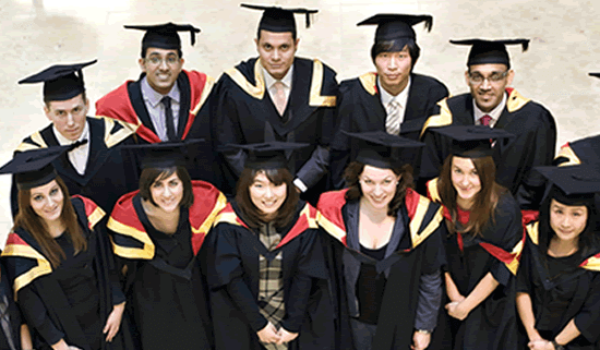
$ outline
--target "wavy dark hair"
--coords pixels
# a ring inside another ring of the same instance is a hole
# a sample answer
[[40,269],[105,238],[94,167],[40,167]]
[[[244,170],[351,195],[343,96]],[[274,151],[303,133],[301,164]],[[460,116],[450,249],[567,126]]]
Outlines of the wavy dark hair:
[[496,172],[496,166],[491,156],[476,158],[471,158],[480,180],[481,190],[475,195],[474,202],[470,211],[469,222],[465,227],[458,227],[457,199],[457,192],[452,183],[451,173],[452,171],[452,161],[455,156],[451,155],[445,159],[438,182],[438,192],[441,198],[441,203],[451,212],[452,220],[446,220],[447,226],[450,233],[455,233],[456,231],[467,232],[476,236],[481,236],[485,225],[490,221],[495,224],[494,212],[501,196],[508,191],[507,189],[495,182]]
[[253,229],[257,229],[266,222],[266,217],[254,204],[251,199],[249,190],[255,179],[258,174],[264,173],[268,180],[277,186],[285,183],[287,187],[286,199],[278,210],[274,220],[275,227],[280,228],[286,227],[290,224],[296,213],[296,209],[299,199],[299,195],[293,183],[293,177],[289,170],[285,168],[275,169],[251,169],[247,168],[243,170],[237,183],[236,194],[235,198],[238,206],[241,211],[242,218],[247,225]]
[[[413,170],[411,164],[405,164],[405,165],[392,169],[395,175],[400,175],[401,178],[396,188],[396,191],[394,196],[388,205],[387,216],[397,217],[397,210],[403,205],[406,194],[408,188],[414,188],[413,179]],[[347,201],[359,200],[363,194],[359,182],[359,177],[364,170],[365,164],[357,161],[354,161],[348,165],[344,172],[344,177],[348,186],[348,190],[346,193],[345,197]]]
[[[50,234],[44,220],[37,215],[31,205],[31,189],[19,190],[17,197],[19,210],[14,220],[13,232],[18,228],[22,228],[31,234],[31,235],[40,246],[42,252],[47,258],[51,265],[55,268],[59,266],[61,261],[66,259],[66,255],[60,246]],[[75,255],[87,249],[87,241],[79,224],[77,218],[67,187],[61,178],[58,175],[55,180],[59,188],[63,194],[62,210],[60,215],[60,219],[67,229],[63,234],[68,236],[73,244]]]

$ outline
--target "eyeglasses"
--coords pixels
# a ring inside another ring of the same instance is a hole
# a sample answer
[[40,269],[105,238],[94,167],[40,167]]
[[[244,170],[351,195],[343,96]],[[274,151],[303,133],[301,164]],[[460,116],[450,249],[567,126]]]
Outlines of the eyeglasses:
[[150,63],[153,65],[158,65],[163,63],[164,62],[171,66],[176,64],[180,62],[178,58],[173,56],[170,56],[164,59],[157,57],[151,57],[143,60]]
[[496,72],[487,77],[485,77],[478,73],[469,73],[469,80],[471,84],[477,85],[481,84],[486,80],[491,83],[497,83],[503,80],[507,75],[509,71],[508,70],[502,73],[498,73]]

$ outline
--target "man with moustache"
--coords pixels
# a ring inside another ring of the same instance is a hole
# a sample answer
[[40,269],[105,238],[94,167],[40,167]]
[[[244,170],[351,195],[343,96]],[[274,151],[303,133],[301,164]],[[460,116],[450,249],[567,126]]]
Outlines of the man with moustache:
[[468,40],[450,40],[453,44],[471,46],[467,64],[468,69],[465,73],[465,79],[470,89],[470,93],[447,98],[438,103],[432,115],[425,123],[421,132],[422,140],[427,144],[421,168],[421,176],[426,179],[438,176],[440,168],[450,151],[451,141],[437,133],[430,132],[431,128],[453,125],[485,125],[490,127],[503,129],[515,136],[506,142],[494,144],[494,158],[497,169],[496,181],[510,190],[522,209],[536,209],[540,201],[539,194],[544,179],[531,169],[537,166],[551,165],[554,156],[556,144],[556,127],[555,120],[547,109],[523,96],[516,90],[510,87],[516,73],[511,68],[506,45],[522,45],[524,51],[528,48],[529,39],[496,40],[470,39]]
[[[312,145],[294,153],[286,152],[289,167],[296,176],[294,184],[304,199],[315,203],[320,193],[325,190],[329,159],[329,145],[334,123],[337,90],[336,73],[320,61],[295,57],[299,42],[293,13],[305,14],[307,17],[318,10],[294,9],[290,10],[277,7],[267,7],[242,4],[246,8],[264,11],[259,25],[255,42],[259,57],[250,59],[225,72],[219,80],[217,87],[218,100],[215,117],[215,132],[218,145],[258,143],[274,141],[305,143]],[[224,166],[228,176],[228,186],[222,190],[228,193],[234,192],[235,184],[243,169],[245,154],[237,149],[224,152]]]

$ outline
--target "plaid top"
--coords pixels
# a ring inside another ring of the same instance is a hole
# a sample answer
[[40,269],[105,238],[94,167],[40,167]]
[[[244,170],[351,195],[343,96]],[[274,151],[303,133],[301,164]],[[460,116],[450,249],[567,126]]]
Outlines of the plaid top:
[[[283,283],[282,258],[282,252],[279,252],[274,259],[270,262],[263,256],[259,254],[259,285],[258,304],[262,315],[278,329],[280,328],[280,324],[285,316],[284,294]],[[259,238],[262,244],[270,251],[274,250],[281,240],[281,234],[277,233],[272,222],[260,227],[259,234]],[[277,345],[272,343],[268,344],[261,344],[268,350],[288,350],[287,344]]]

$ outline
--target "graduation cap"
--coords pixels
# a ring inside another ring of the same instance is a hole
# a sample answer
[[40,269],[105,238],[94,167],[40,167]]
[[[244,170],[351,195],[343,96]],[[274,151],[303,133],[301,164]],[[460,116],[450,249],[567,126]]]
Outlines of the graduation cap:
[[132,151],[135,155],[137,157],[141,158],[141,169],[153,168],[164,169],[179,166],[185,167],[187,164],[187,160],[190,156],[188,154],[188,148],[206,141],[203,139],[187,139],[183,142],[166,142],[147,144],[130,145],[122,146],[122,149],[126,149]]
[[466,39],[464,40],[450,40],[450,43],[457,45],[467,45],[472,47],[468,57],[467,66],[482,64],[493,64],[497,63],[506,65],[510,69],[510,59],[505,45],[521,45],[523,51],[527,51],[530,40],[528,39],[515,39],[497,40],[475,39]]
[[310,144],[273,141],[273,142],[262,143],[241,145],[237,144],[230,144],[220,149],[223,151],[234,149],[238,150],[242,150],[247,153],[247,157],[245,161],[244,167],[251,169],[263,169],[261,170],[288,168],[288,161],[286,155],[295,150],[307,147]]
[[501,141],[515,137],[513,134],[509,133],[502,129],[497,129],[486,126],[479,125],[479,126],[474,125],[472,126],[450,126],[432,129],[433,131],[446,137],[452,140],[452,146],[451,151],[453,155],[468,158],[479,158],[493,155],[493,148],[494,142]]
[[296,33],[296,25],[294,17],[294,14],[304,14],[306,19],[306,27],[309,28],[310,26],[311,15],[318,12],[318,10],[314,9],[295,8],[291,9],[286,9],[279,7],[248,4],[241,4],[242,7],[254,10],[259,10],[264,11],[260,21],[258,30],[264,30],[272,32],[289,32]]
[[[51,163],[65,152],[71,149],[74,146],[54,146],[48,148],[38,149],[15,153],[14,158],[0,168],[0,174],[14,174],[18,190],[25,190],[44,185],[55,179],[58,175]],[[76,143],[77,146],[82,143]]]
[[401,51],[407,43],[416,41],[416,35],[412,27],[418,23],[425,22],[425,27],[430,32],[433,24],[433,17],[430,15],[417,15],[395,14],[377,14],[358,23],[357,26],[370,25],[377,25],[374,42],[376,43],[386,41],[394,41],[394,46],[392,50],[397,51]]
[[97,60],[87,62],[67,65],[53,65],[40,72],[19,81],[18,84],[23,84],[44,83],[43,93],[46,100],[53,101],[62,101],[70,99],[85,92],[82,69],[97,62]]
[[397,168],[415,159],[414,154],[421,151],[425,144],[404,137],[392,135],[382,131],[353,133],[342,131],[346,135],[358,140],[359,144],[359,151],[356,160],[364,164],[380,168],[389,169]]
[[[129,29],[133,29],[146,31],[146,32],[142,40],[142,47],[152,47],[170,50],[181,50],[181,40],[178,32],[182,31],[185,32],[190,32],[191,38],[191,45],[195,45],[195,34],[200,32],[200,29],[188,24],[175,24],[170,22],[165,24],[151,25],[125,25],[124,28]],[[142,52],[142,56],[146,53]]]
[[600,73],[589,73],[588,72],[589,76],[600,78]]
[[549,181],[546,193],[545,198],[550,197],[565,205],[590,205],[594,204],[594,198],[595,194],[600,193],[600,172],[592,167],[587,165],[578,165],[569,167],[556,167],[550,166],[538,167],[534,168]]

